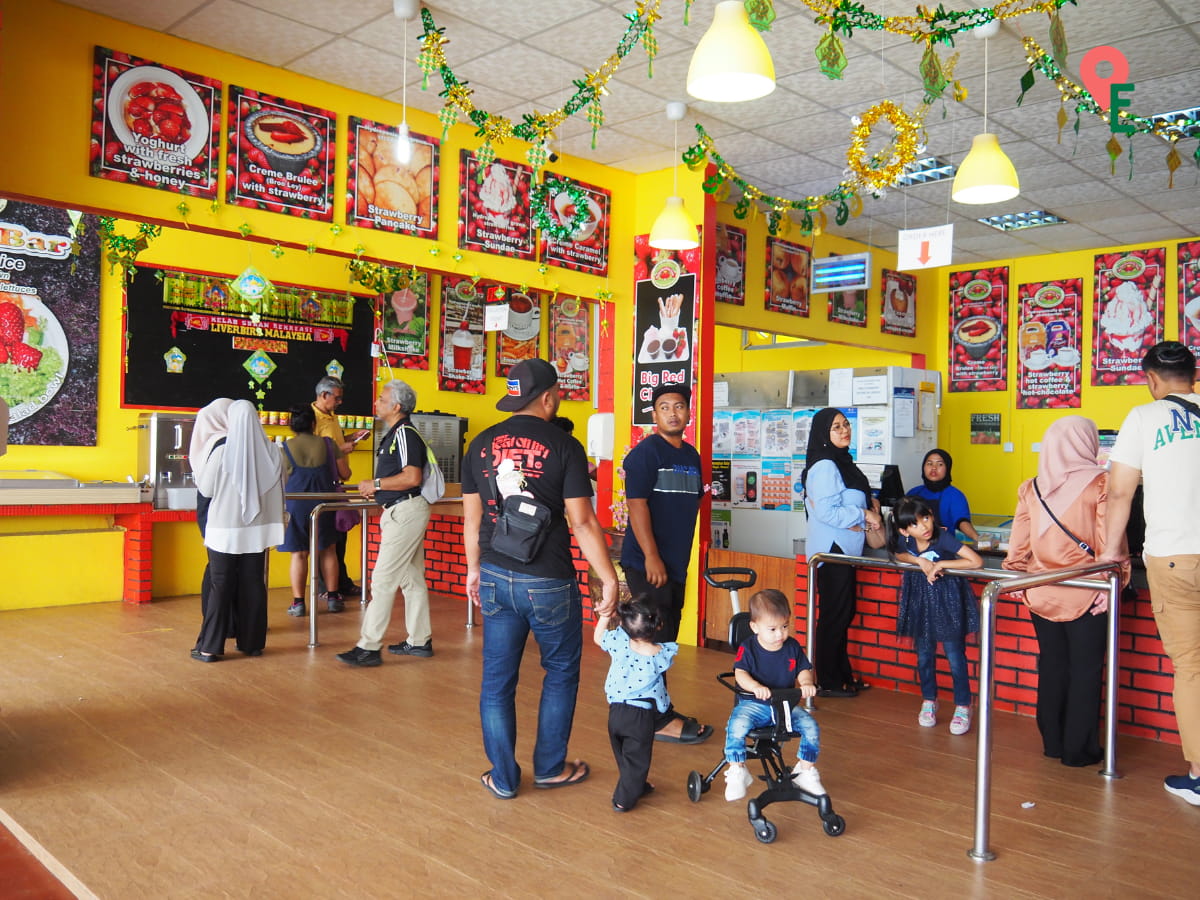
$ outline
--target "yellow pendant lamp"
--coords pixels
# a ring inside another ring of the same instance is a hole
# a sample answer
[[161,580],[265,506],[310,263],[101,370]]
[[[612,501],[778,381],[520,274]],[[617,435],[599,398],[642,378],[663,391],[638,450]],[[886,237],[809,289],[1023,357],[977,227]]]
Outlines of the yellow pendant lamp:
[[711,26],[698,43],[691,60],[686,83],[688,94],[700,100],[719,102],[736,102],[756,99],[767,95],[775,89],[775,71],[769,51],[762,37],[750,24],[744,4],[741,0],[724,0],[716,5]]
[[684,202],[678,191],[678,122],[686,113],[686,104],[679,102],[669,102],[666,107],[667,117],[675,123],[674,160],[674,194],[667,198],[663,209],[657,217],[650,231],[648,242],[651,248],[669,250],[685,250],[698,247],[697,226],[687,211]]
[[952,188],[952,198],[955,202],[972,205],[988,204],[1002,202],[1016,197],[1020,192],[1018,175],[1013,164],[1000,147],[997,134],[987,132],[987,96],[988,50],[987,39],[999,30],[999,22],[995,19],[987,25],[973,30],[972,34],[983,39],[985,52],[983,132],[973,137],[972,146],[967,156],[959,166]]

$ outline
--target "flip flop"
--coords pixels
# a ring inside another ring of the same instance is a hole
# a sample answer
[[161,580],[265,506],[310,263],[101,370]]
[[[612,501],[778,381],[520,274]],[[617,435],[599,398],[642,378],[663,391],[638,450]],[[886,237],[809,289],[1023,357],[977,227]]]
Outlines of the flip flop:
[[585,761],[567,762],[562,774],[566,774],[566,779],[558,776],[552,776],[552,780],[535,779],[534,786],[540,789],[551,789],[575,785],[585,781],[590,774],[590,768]]
[[492,779],[490,772],[485,772],[480,777],[481,783],[495,798],[504,800],[516,798],[517,792],[502,789],[495,785]]
[[680,716],[683,722],[679,737],[655,733],[655,741],[684,744],[701,744],[713,735],[713,728],[709,725],[701,725],[694,717]]

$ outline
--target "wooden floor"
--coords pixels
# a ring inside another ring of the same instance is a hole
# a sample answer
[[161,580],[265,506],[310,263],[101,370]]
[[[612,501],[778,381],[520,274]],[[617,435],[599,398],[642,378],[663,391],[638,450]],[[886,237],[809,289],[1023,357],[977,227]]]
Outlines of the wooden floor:
[[[217,665],[202,665],[188,658],[199,620],[196,598],[161,601],[147,607],[107,604],[0,613],[0,808],[98,898],[526,896],[531,897],[731,897],[744,895],[846,897],[1195,897],[1200,811],[1163,792],[1161,778],[1182,768],[1178,747],[1122,738],[1119,781],[1043,759],[1032,720],[997,716],[991,846],[999,858],[983,865],[966,857],[972,843],[975,738],[916,726],[917,699],[876,689],[853,700],[823,700],[821,773],[847,832],[829,839],[812,807],[785,803],[768,809],[780,835],[772,846],[756,842],[741,803],[725,803],[720,783],[696,805],[685,796],[688,771],[711,769],[721,754],[720,734],[699,748],[657,744],[651,778],[659,788],[633,814],[617,815],[609,804],[616,773],[608,744],[602,684],[608,658],[588,643],[571,753],[592,763],[592,778],[578,787],[548,792],[525,788],[515,801],[496,801],[478,783],[485,766],[477,723],[480,629],[466,631],[461,600],[436,598],[434,659],[390,658],[379,669],[351,670],[332,657],[357,639],[358,610],[321,618],[323,647],[306,649],[306,622],[285,616],[286,591],[273,594],[267,651],[256,660],[234,653]],[[677,707],[722,727],[730,697],[712,678],[730,658],[714,651],[683,648],[669,678]],[[522,689],[521,758],[527,770],[539,671],[531,653]]]

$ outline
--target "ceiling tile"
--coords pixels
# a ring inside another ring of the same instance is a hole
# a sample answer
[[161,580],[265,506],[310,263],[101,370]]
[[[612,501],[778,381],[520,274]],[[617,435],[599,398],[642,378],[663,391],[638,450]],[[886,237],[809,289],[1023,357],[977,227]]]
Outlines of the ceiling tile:
[[[365,24],[385,17],[396,22],[390,0],[323,0],[319,2],[305,2],[301,0],[240,0],[243,5],[262,10],[316,28],[335,34],[344,34]],[[421,28],[418,24],[415,31],[420,32]],[[414,26],[410,24],[410,35]]]
[[[523,0],[518,4],[505,4],[510,8],[504,8],[494,0],[435,0],[431,5],[436,25],[440,13],[448,13],[461,19],[484,24],[488,28],[515,39],[527,38],[531,32],[540,33],[560,23],[572,20],[598,8],[601,4],[588,0]],[[619,36],[612,42],[615,48]]]
[[387,53],[345,38],[338,38],[293,61],[288,67],[294,71],[324,80],[334,79],[340,84],[371,95],[385,95],[402,87],[402,60]]
[[126,22],[134,23],[153,30],[168,31],[170,26],[206,4],[209,0],[159,0],[151,5],[142,0],[63,0],[65,3]]
[[[451,67],[459,78],[475,84],[483,84],[520,98],[534,97],[543,94],[547,88],[566,87],[579,74],[577,66],[560,57],[531,48],[525,48],[517,55],[509,48],[504,48]],[[520,65],[513,64],[519,58]]]
[[[450,39],[443,49],[448,63],[452,69],[467,61],[513,44],[510,39],[492,30],[444,13],[439,10],[435,13],[437,26],[445,29],[445,36]],[[392,16],[387,16],[355,30],[348,36],[362,43],[401,56],[403,52],[404,22]],[[409,48],[408,55],[410,63],[414,63],[421,48],[420,38],[423,33],[423,25],[418,20],[408,23]]]
[[194,42],[224,49],[230,52],[275,66],[284,66],[331,39],[331,34],[277,15],[227,0],[213,0],[182,21],[173,30],[174,34]]

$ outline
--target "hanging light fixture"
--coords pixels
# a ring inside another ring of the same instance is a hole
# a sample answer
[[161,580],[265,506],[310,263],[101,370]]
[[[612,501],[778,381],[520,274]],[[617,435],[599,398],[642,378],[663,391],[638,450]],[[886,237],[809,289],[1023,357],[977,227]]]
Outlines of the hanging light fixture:
[[767,95],[775,89],[775,71],[769,51],[761,35],[751,26],[743,0],[724,0],[716,5],[711,26],[698,43],[691,60],[686,82],[688,94],[698,99],[719,102],[736,102],[756,99]]
[[419,13],[419,0],[393,0],[393,14],[403,20],[403,57],[402,80],[402,120],[397,129],[394,154],[397,165],[406,165],[411,161],[413,149],[409,128],[406,120],[407,108],[407,62],[408,40],[408,22]]
[[985,67],[984,72],[984,95],[983,132],[973,137],[972,146],[967,156],[959,166],[952,188],[952,198],[955,202],[974,205],[996,203],[1012,199],[1020,193],[1019,180],[1014,165],[1000,147],[997,134],[987,132],[987,115],[988,39],[999,31],[999,20],[994,20],[972,31],[973,35],[984,40]]
[[663,209],[655,220],[649,235],[649,244],[652,248],[668,250],[686,250],[699,246],[696,224],[686,210],[683,199],[678,193],[678,121],[684,117],[687,107],[683,102],[669,102],[666,107],[667,118],[674,122],[674,163],[673,167],[674,183],[673,195],[667,198]]

